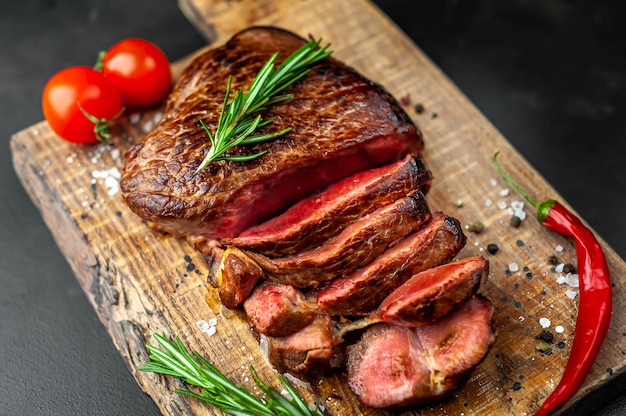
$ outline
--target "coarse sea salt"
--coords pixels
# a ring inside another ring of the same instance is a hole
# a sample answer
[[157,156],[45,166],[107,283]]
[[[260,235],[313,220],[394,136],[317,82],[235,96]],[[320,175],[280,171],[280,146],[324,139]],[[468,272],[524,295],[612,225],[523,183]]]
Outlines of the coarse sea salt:
[[565,283],[572,287],[579,287],[579,278],[578,274],[568,273],[565,276]]
[[507,208],[507,204],[506,201],[502,200],[500,200],[499,202],[498,200],[497,207],[501,210],[503,210]]
[[539,319],[539,324],[540,324],[542,328],[546,328],[550,327],[551,323],[551,321],[547,318],[543,317]]
[[490,198],[486,198],[488,199],[485,199],[484,204],[486,207],[490,207],[493,203],[493,202]]
[[577,292],[572,290],[567,290],[566,289],[565,294],[569,299],[575,299],[577,295]]
[[519,267],[517,263],[513,262],[514,263],[510,263],[508,266],[509,271],[514,272],[515,272],[519,271]]
[[560,325],[558,325],[554,328],[555,332],[559,333],[563,333],[564,331],[564,327]]
[[564,267],[564,263],[560,263],[556,266],[555,267],[555,272],[559,273],[563,272]]
[[198,320],[196,323],[197,327],[199,328],[201,332],[205,333],[210,336],[214,335],[216,333],[217,329],[216,327],[217,323],[217,319],[216,318],[212,318],[208,320],[210,321],[202,320]]
[[563,246],[559,244],[559,245],[556,246],[555,249],[556,252],[562,252],[564,250]]
[[503,197],[505,197],[509,195],[509,189],[505,188],[505,189],[500,190],[499,195]]

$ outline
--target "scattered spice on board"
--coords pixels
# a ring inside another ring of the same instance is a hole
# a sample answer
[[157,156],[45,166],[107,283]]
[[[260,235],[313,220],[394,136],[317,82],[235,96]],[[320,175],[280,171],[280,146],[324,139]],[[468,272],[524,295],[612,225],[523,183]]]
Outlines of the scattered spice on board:
[[469,226],[468,230],[473,233],[478,234],[479,234],[484,230],[484,226],[482,222],[478,221],[476,221],[471,225]]
[[494,243],[489,243],[487,247],[487,251],[491,254],[495,254],[497,253],[499,249],[498,245]]

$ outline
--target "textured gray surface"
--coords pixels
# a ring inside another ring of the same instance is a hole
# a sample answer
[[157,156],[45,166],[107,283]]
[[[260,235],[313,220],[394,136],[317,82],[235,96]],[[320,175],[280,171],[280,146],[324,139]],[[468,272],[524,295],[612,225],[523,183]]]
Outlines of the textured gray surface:
[[[22,0],[0,4],[0,135],[4,141],[0,170],[0,265],[0,414],[23,415],[153,415],[159,413],[153,402],[137,387],[41,219],[12,170],[8,141],[11,134],[42,119],[39,96],[47,78],[65,66],[94,63],[96,52],[127,36],[139,36],[156,42],[173,61],[199,48],[205,43],[178,10],[175,0]],[[551,1],[419,1],[379,0],[380,5],[452,79],[522,153],[622,257],[626,257],[626,241],[622,238],[626,220],[621,213],[626,203],[626,124],[621,114],[626,110],[626,49],[618,2]],[[623,399],[610,404],[596,415],[607,416],[626,414]]]

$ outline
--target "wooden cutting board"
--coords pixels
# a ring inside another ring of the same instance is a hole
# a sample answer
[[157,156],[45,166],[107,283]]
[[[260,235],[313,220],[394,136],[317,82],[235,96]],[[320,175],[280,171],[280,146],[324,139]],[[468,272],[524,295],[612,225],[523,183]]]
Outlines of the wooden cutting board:
[[[480,220],[485,228],[481,234],[468,233],[468,243],[461,255],[483,254],[490,259],[491,276],[482,290],[496,306],[494,322],[498,335],[495,345],[461,390],[445,402],[397,413],[409,415],[532,415],[559,381],[570,350],[578,300],[566,297],[567,285],[560,285],[547,258],[556,254],[562,263],[576,262],[573,242],[540,227],[529,207],[525,207],[528,218],[518,229],[509,226],[509,213],[497,205],[521,200],[518,196],[500,194],[505,187],[490,163],[493,152],[501,151],[500,161],[523,188],[531,189],[539,199],[559,196],[446,77],[390,20],[366,0],[256,1],[179,0],[185,14],[209,40],[219,45],[235,32],[252,24],[271,24],[290,29],[304,36],[311,34],[332,43],[335,56],[382,85],[403,102],[406,110],[424,133],[426,144],[425,157],[436,178],[428,198],[431,208],[456,216],[465,226]],[[124,360],[142,388],[152,396],[164,414],[207,415],[221,413],[204,404],[171,391],[183,385],[173,379],[136,371],[147,359],[146,345],[155,331],[180,336],[186,344],[205,355],[232,380],[256,391],[247,368],[252,364],[263,378],[278,387],[275,372],[264,362],[253,332],[240,313],[223,314],[215,291],[206,285],[207,265],[187,241],[154,233],[124,205],[116,188],[116,176],[123,166],[122,152],[149,130],[162,114],[160,108],[126,115],[112,145],[78,147],[59,141],[54,147],[46,144],[57,139],[44,121],[15,134],[11,143],[15,170],[41,213]],[[615,396],[624,367],[624,321],[626,264],[603,242],[614,282],[614,316],[606,342],[581,391],[564,409],[570,413],[585,414]],[[313,391],[298,387],[308,400],[319,400],[332,415],[377,415],[390,414],[361,406],[349,391],[341,374],[315,383]],[[540,318],[548,318],[557,343],[550,354],[539,353],[535,336],[541,332]],[[217,318],[216,333],[212,336],[200,330],[196,322]],[[501,249],[495,256],[487,254],[484,247],[495,242]],[[188,60],[173,65],[177,75]],[[518,265],[519,271],[510,271],[512,262]],[[555,332],[559,324],[564,332]]]

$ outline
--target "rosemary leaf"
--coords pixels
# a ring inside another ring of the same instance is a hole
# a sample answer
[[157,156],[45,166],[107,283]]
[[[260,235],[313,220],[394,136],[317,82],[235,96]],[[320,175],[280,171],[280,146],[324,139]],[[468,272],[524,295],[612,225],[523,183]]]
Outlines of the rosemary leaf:
[[150,345],[146,346],[150,353],[148,362],[137,370],[144,372],[152,372],[178,378],[187,383],[200,388],[200,393],[187,390],[175,389],[177,393],[183,394],[216,406],[225,413],[238,416],[323,416],[317,407],[311,411],[306,403],[293,387],[283,377],[278,378],[291,397],[290,399],[262,382],[254,369],[250,368],[251,373],[256,383],[265,394],[263,398],[259,399],[245,388],[234,384],[206,359],[196,351],[190,353],[178,337],[172,342],[166,338],[164,334],[152,334],[162,348]]
[[252,136],[257,129],[271,123],[271,120],[263,120],[261,114],[269,106],[292,98],[292,94],[279,94],[285,89],[309,73],[311,67],[333,53],[327,50],[330,45],[320,47],[321,39],[314,41],[308,42],[288,57],[276,68],[275,63],[278,56],[278,52],[272,55],[259,71],[255,77],[248,91],[244,93],[242,89],[235,91],[230,102],[227,102],[231,92],[232,76],[228,78],[225,95],[214,134],[201,119],[200,123],[210,139],[210,146],[196,173],[200,172],[211,163],[219,160],[246,161],[255,159],[266,153],[265,151],[243,156],[226,154],[228,151],[237,146],[271,140],[287,133],[291,129],[287,128],[274,133]]

